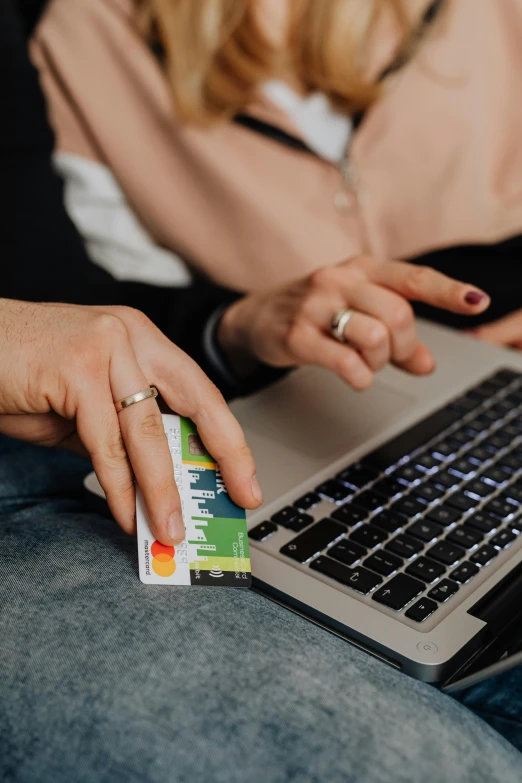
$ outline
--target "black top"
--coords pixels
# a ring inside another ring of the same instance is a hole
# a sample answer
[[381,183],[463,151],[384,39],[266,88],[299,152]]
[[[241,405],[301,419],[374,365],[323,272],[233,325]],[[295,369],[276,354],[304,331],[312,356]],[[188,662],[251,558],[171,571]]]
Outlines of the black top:
[[0,297],[33,301],[47,301],[87,304],[127,305],[140,309],[171,339],[194,358],[226,394],[248,391],[271,378],[271,371],[266,369],[262,377],[250,378],[247,384],[229,384],[204,349],[203,332],[210,317],[215,311],[238,298],[239,294],[198,278],[190,287],[170,288],[116,280],[89,259],[81,237],[66,212],[63,201],[63,183],[52,167],[51,159],[54,143],[53,132],[47,120],[45,103],[36,72],[27,55],[26,40],[45,5],[45,0],[0,0],[0,71],[3,81],[0,102]]

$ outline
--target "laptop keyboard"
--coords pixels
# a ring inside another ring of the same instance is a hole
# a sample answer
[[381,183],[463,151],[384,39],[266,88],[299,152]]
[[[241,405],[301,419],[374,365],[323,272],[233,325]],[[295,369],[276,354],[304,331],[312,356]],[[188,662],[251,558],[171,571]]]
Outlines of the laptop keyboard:
[[[522,373],[503,369],[364,458],[361,462],[351,465],[249,531],[250,539],[262,543],[282,527],[297,534],[280,549],[281,554],[398,612],[417,623],[425,621],[483,569],[491,565],[498,553],[511,545],[522,532]],[[330,508],[327,517],[316,521],[310,512],[318,503]]]

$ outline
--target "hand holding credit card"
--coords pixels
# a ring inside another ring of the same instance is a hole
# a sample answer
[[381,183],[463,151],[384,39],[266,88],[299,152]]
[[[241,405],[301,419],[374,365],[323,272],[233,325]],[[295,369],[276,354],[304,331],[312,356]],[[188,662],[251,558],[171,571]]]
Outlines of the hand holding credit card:
[[151,533],[141,493],[137,492],[137,530],[140,580],[147,584],[250,587],[251,571],[245,510],[236,505],[230,498],[218,466],[206,451],[192,422],[175,414],[163,414],[162,418],[172,458],[174,475],[180,496],[186,534],[185,539],[179,546],[167,546],[156,540]]

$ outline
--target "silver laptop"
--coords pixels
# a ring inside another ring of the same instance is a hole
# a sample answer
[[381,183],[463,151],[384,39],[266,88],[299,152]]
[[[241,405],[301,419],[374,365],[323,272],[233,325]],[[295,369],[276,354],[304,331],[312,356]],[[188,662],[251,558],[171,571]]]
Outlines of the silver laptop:
[[248,518],[252,566],[256,589],[408,675],[453,691],[517,664],[522,658],[522,450],[522,355],[492,347],[438,326],[420,322],[419,331],[437,359],[437,371],[427,378],[415,378],[388,367],[371,390],[356,394],[331,373],[312,368],[296,371],[274,386],[232,404],[254,453],[266,503]]

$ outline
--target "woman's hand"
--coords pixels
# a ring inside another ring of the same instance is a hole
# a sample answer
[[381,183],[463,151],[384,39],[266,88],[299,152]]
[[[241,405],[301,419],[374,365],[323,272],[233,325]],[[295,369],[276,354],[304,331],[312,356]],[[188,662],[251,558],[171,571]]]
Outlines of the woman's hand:
[[139,311],[122,307],[83,307],[66,305],[36,304],[0,299],[0,432],[43,445],[62,445],[82,450],[90,456],[112,512],[120,526],[129,534],[135,531],[135,478],[143,493],[153,533],[162,543],[175,544],[184,538],[180,501],[174,479],[172,463],[158,407],[154,399],[148,399],[116,413],[114,402],[155,384],[168,405],[178,413],[193,420],[206,447],[218,462],[231,497],[243,507],[256,508],[262,500],[252,456],[240,427],[218,391],[192,359],[174,345]]
[[[380,262],[365,256],[335,266],[323,268],[301,280],[277,290],[250,295],[232,305],[221,320],[218,336],[223,349],[236,369],[248,371],[253,361],[260,361],[278,367],[313,364],[329,368],[356,389],[365,389],[371,385],[375,373],[390,362],[413,374],[427,374],[435,368],[431,352],[417,339],[413,311],[408,301],[420,301],[458,313],[473,315],[483,312],[489,306],[489,296],[471,285],[455,281],[432,269],[401,262]],[[344,307],[355,311],[345,328],[346,345],[332,338],[330,329],[333,316]]]
[[487,342],[493,343],[500,346],[509,347],[522,350],[522,310],[518,310],[496,321],[482,326],[470,331],[474,336]]

